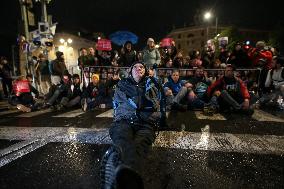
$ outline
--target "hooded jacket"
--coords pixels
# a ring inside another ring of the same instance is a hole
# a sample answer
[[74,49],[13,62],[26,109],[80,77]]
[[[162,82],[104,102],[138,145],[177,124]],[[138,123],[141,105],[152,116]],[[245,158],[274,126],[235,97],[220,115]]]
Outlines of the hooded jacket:
[[160,104],[161,94],[159,89],[158,84],[154,79],[150,77],[146,77],[142,79],[139,83],[136,83],[132,76],[129,76],[128,78],[120,80],[117,85],[115,91],[113,103],[114,109],[114,121],[127,120],[131,120],[135,119],[146,122],[151,123],[155,123],[159,122],[161,116],[160,109]]

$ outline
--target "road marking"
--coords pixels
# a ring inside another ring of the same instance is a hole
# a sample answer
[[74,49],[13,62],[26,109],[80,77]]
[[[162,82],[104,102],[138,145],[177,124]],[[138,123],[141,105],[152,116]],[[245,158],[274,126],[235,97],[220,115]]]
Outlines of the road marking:
[[37,140],[29,140],[25,141],[19,142],[8,147],[4,149],[0,150],[0,157],[1,157],[8,154],[12,152],[20,149],[35,142]]
[[254,114],[253,113],[252,118],[258,121],[264,121],[279,122],[284,122],[284,120],[271,114],[261,110],[255,109]]
[[8,154],[3,157],[1,157],[0,162],[0,167],[1,167],[21,157],[41,147],[47,144],[47,142],[43,140],[39,140],[34,142],[29,145],[23,146],[24,147],[17,150],[13,150],[13,152]]
[[[201,150],[210,151],[235,152],[244,153],[269,154],[275,154],[280,155],[284,154],[284,136],[266,135],[237,134],[223,133],[210,133],[209,128],[205,126],[202,133],[191,132],[181,131],[183,132],[167,131],[160,131],[160,132],[154,144],[154,147],[174,148],[181,149]],[[46,142],[75,142],[95,144],[111,144],[111,140],[108,134],[108,129],[81,128],[63,127],[32,127],[34,128],[26,127],[0,127],[0,139],[15,140],[33,140],[45,138]],[[49,133],[50,137],[46,138]]]
[[17,110],[11,110],[0,112],[0,116],[7,115],[7,114],[11,114],[19,112],[19,110],[15,109]]
[[111,109],[109,110],[107,110],[107,111],[96,116],[96,117],[105,118],[113,118],[113,111],[115,110]]
[[65,117],[66,118],[75,117],[85,113],[85,112],[81,110],[83,109],[78,109],[76,110],[75,110],[68,112],[60,114],[53,116],[51,117],[61,117],[61,118]]
[[280,155],[284,154],[284,136],[266,135],[255,135],[241,134],[219,133],[204,133],[180,132],[166,131],[162,131],[156,140],[155,145],[160,147],[171,148],[187,149],[202,150],[216,151],[229,152],[250,153],[263,154],[276,154]]
[[204,148],[206,150],[208,149],[209,141],[210,131],[210,127],[209,125],[205,125],[205,127],[201,129],[202,131],[202,133],[200,137],[199,141],[196,146],[198,148]]
[[25,113],[22,114],[15,117],[26,117],[27,118],[36,116],[47,113],[52,112],[52,110],[50,109],[44,109],[46,110],[41,110],[33,112]]
[[195,115],[197,119],[206,120],[204,119],[209,120],[227,120],[224,116],[218,113],[219,114],[213,114],[212,116],[208,116],[204,115],[202,111],[194,111]]

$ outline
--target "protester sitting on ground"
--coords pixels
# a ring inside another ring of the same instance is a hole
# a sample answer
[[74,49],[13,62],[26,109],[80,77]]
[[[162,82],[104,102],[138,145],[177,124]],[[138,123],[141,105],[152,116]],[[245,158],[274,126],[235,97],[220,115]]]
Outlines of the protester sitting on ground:
[[35,97],[38,97],[39,96],[39,92],[31,85],[32,77],[31,75],[27,75],[25,80],[24,76],[20,76],[13,84],[13,91],[11,96],[8,101],[12,106],[15,106],[20,110],[24,112],[29,112],[34,111],[38,109],[38,105],[37,105],[35,100],[32,94],[33,93]]
[[[275,106],[280,109],[284,109],[283,101],[282,103],[281,100],[282,99],[284,98],[284,67],[283,69],[284,61],[284,57],[278,57],[274,59],[273,64],[273,68],[270,70],[269,71],[266,79],[265,86],[266,87],[270,88],[270,92],[266,94],[263,95],[259,100],[261,106],[267,105],[266,104],[270,101],[271,101],[273,106]],[[277,100],[280,99],[280,101]]]
[[81,104],[82,106],[82,110],[86,112],[87,110],[91,110],[103,103],[106,96],[106,90],[105,86],[100,83],[100,78],[98,74],[93,74],[91,78],[92,79],[86,89],[84,89],[82,96]]
[[155,139],[155,135],[154,130],[160,121],[161,114],[160,113],[159,102],[160,90],[154,80],[146,76],[146,69],[143,63],[137,62],[132,65],[129,77],[120,81],[117,85],[115,92],[113,104],[114,104],[114,120],[109,131],[112,140],[112,144],[105,154],[102,160],[101,173],[102,188],[138,189],[143,188],[143,180],[140,175],[143,168],[143,164],[151,146]]
[[192,86],[190,91],[188,95],[189,104],[189,108],[192,109],[202,109],[204,108],[204,104],[205,104],[207,100],[206,96],[207,98],[206,92],[208,87],[210,86],[211,82],[207,77],[206,79],[203,68],[197,68],[195,71],[195,72],[194,76],[189,79],[189,82]]
[[73,74],[72,80],[71,91],[72,93],[67,104],[64,106],[67,108],[74,107],[78,107],[76,106],[80,107],[81,105],[80,101],[81,103],[82,90],[82,86],[80,80],[80,76],[77,74]]
[[64,73],[61,81],[60,84],[56,85],[54,85],[50,88],[49,92],[45,97],[46,101],[44,105],[43,104],[43,108],[48,108],[50,107],[55,108],[59,110],[63,109],[63,107],[67,105],[68,102],[72,95],[71,86],[71,76],[68,72],[67,69]]
[[225,73],[223,77],[219,79],[207,88],[207,95],[210,100],[210,105],[214,110],[215,111],[219,110],[220,111],[231,111],[241,113],[246,113],[250,116],[253,112],[253,110],[250,106],[250,96],[247,88],[241,79],[239,79],[234,76],[234,72],[235,68],[231,65],[227,65],[225,69]]
[[[164,84],[164,91],[166,98],[166,105],[168,110],[175,110],[186,111],[188,102],[186,97],[187,97],[189,91],[192,86],[190,83],[184,80],[181,80],[179,74],[179,70],[173,70],[172,74],[168,77],[168,81]],[[182,106],[182,101],[185,101],[185,104],[183,105]]]

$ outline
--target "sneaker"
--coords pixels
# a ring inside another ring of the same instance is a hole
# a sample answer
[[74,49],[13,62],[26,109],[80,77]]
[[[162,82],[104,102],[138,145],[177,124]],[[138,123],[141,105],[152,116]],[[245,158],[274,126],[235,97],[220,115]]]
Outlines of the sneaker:
[[18,104],[17,107],[17,109],[21,110],[19,111],[27,112],[31,112],[31,108],[25,106],[21,104]]
[[126,165],[121,165],[117,167],[116,172],[116,178],[117,188],[120,189],[144,189],[144,186],[143,181],[140,175],[135,171],[129,167],[125,166]]
[[116,171],[115,171],[117,167],[121,164],[121,159],[119,150],[116,147],[112,146],[107,150],[102,159],[100,170],[101,184],[101,188],[116,188]]

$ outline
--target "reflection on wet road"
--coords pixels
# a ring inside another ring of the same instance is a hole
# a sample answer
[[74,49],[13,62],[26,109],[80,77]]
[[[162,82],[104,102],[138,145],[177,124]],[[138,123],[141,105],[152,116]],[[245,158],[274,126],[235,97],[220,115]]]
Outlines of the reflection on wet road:
[[[283,119],[264,112],[259,111],[252,118],[242,117],[235,117],[231,115],[217,115],[213,117],[204,116],[199,112],[189,112],[177,114],[173,113],[168,115],[169,128],[159,132],[149,157],[144,162],[145,168],[142,174],[145,182],[145,188],[165,189],[180,188],[284,188],[284,182],[284,134]],[[0,118],[0,188],[99,188],[99,169],[101,157],[111,143],[108,133],[108,129],[112,119],[112,110],[97,110],[93,112],[82,113],[79,109],[61,112],[56,112],[48,110],[23,114],[15,111],[7,110]]]

